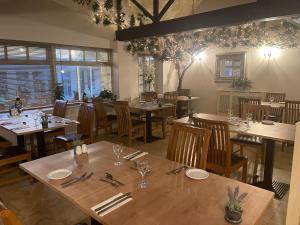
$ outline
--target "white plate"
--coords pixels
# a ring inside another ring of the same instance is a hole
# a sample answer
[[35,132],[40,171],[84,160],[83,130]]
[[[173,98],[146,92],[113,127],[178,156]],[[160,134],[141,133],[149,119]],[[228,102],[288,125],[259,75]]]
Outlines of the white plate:
[[55,170],[51,172],[47,175],[48,179],[55,180],[63,179],[71,175],[72,173],[72,171],[67,169],[57,169],[59,170]]
[[185,171],[186,176],[187,176],[192,179],[199,180],[205,179],[208,178],[209,174],[207,171],[200,169],[189,169]]

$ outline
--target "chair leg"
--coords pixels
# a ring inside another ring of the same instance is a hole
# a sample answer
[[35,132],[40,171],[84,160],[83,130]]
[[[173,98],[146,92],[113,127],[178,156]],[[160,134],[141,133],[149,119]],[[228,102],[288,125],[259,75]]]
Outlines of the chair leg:
[[144,140],[144,144],[148,143],[147,142],[146,135],[146,127],[145,125],[143,130],[144,134],[143,136]]
[[248,160],[245,160],[243,164],[242,171],[242,182],[246,183],[247,181],[247,166]]

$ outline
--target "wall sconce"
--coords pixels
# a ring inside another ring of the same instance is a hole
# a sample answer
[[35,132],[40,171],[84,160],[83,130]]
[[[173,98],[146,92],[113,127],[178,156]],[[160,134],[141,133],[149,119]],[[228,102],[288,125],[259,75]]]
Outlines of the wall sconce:
[[197,61],[201,61],[205,59],[205,53],[203,52],[201,52],[199,53],[194,56],[194,60]]
[[272,46],[274,47],[265,46],[267,47],[262,47],[261,51],[262,55],[266,58],[276,58],[278,57],[280,53],[280,49],[277,47]]

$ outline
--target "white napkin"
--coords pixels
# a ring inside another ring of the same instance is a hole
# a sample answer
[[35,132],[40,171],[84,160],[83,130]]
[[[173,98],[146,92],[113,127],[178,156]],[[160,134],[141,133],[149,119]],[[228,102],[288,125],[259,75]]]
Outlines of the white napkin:
[[129,160],[133,161],[148,154],[148,152],[144,152],[131,159]]
[[[111,208],[100,214],[99,215],[100,217],[104,216],[109,213],[118,208],[133,200],[132,198],[129,198],[123,201]],[[116,195],[96,205],[91,208],[91,210],[95,211],[95,209],[97,209],[99,207],[108,203],[114,199],[124,194],[122,193],[120,193]]]

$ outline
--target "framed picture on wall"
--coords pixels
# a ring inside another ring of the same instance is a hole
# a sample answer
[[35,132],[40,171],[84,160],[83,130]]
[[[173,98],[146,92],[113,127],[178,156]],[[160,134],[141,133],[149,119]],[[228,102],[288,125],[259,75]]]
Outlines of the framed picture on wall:
[[216,56],[216,81],[227,81],[231,82],[233,79],[241,77],[245,77],[246,59],[246,52],[239,52],[235,53],[230,53],[219,55]]

